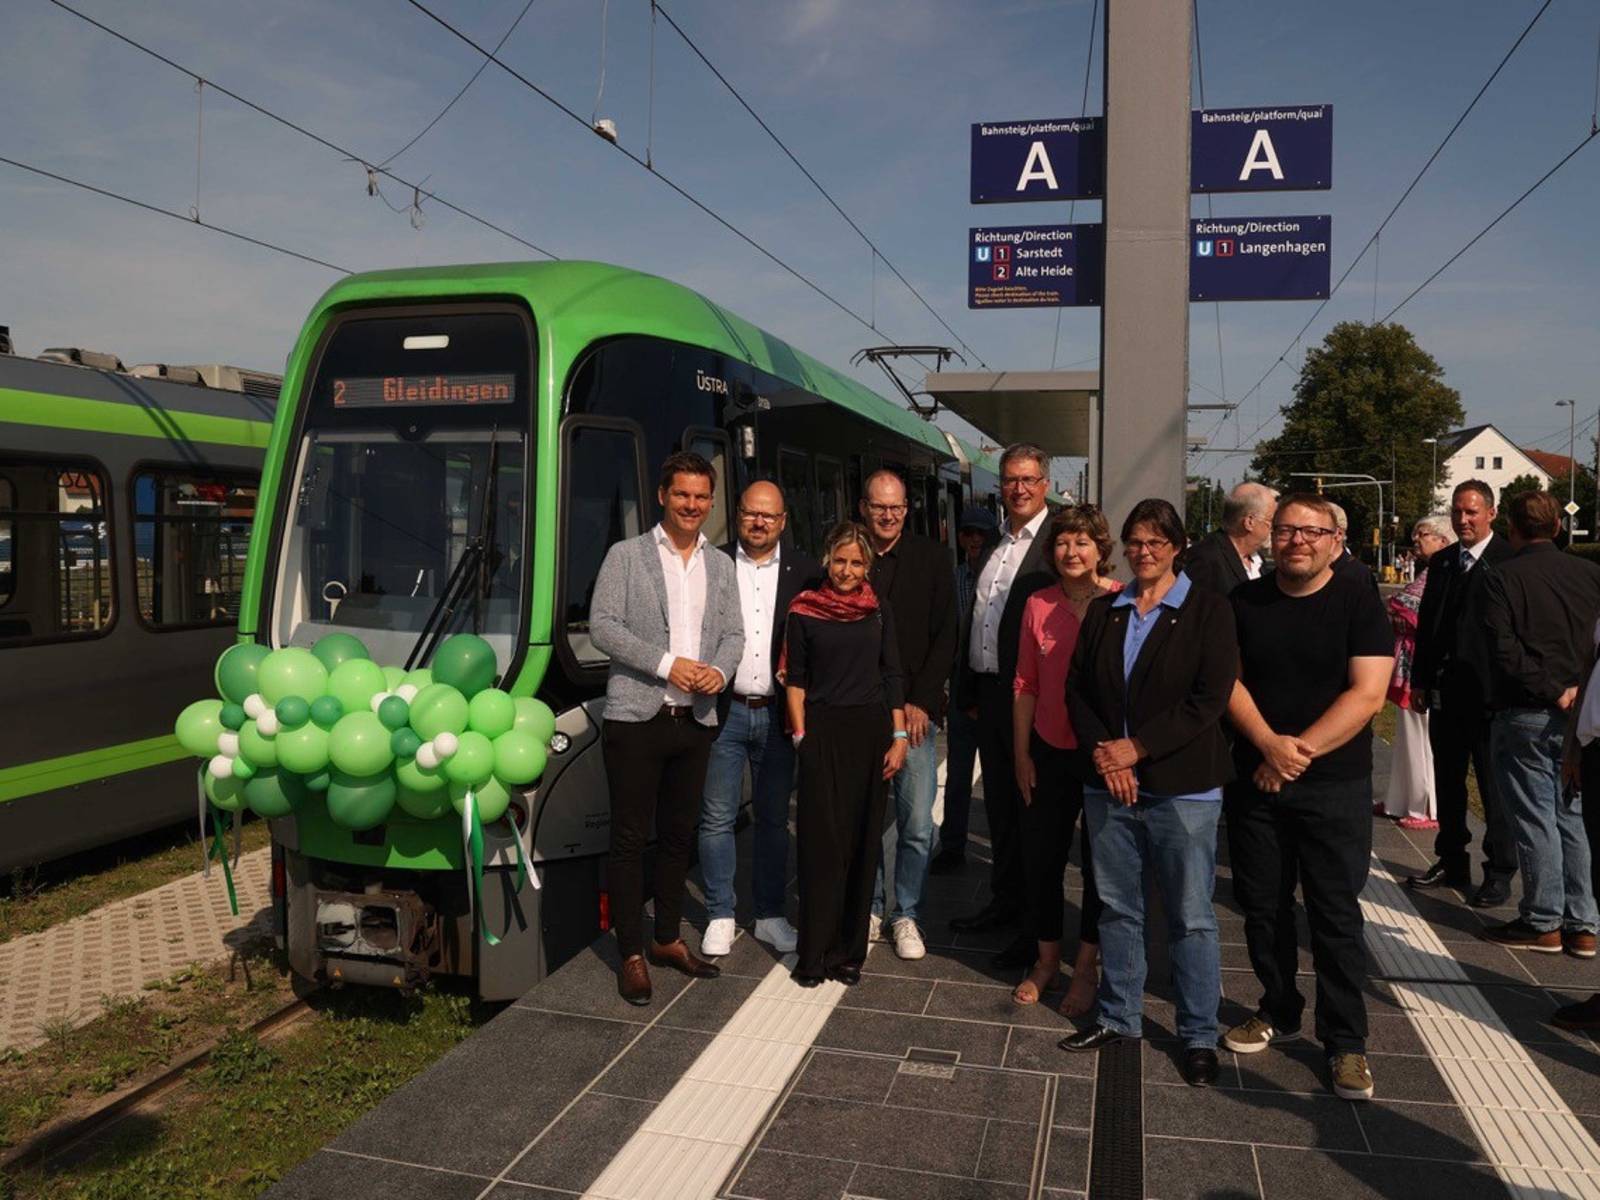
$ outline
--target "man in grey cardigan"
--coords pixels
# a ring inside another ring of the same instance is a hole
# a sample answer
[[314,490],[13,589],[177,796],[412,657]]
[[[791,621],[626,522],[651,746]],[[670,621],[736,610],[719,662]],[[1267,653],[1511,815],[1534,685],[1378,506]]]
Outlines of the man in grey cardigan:
[[699,454],[682,452],[670,455],[661,468],[658,496],[663,512],[661,523],[642,535],[611,546],[601,568],[591,604],[590,633],[595,646],[610,657],[601,746],[609,782],[611,815],[608,873],[613,922],[622,959],[618,993],[631,1004],[648,1005],[651,995],[642,920],[644,889],[642,855],[654,815],[657,841],[653,887],[655,936],[648,948],[649,960],[703,979],[717,976],[720,970],[691,952],[680,936],[681,912],[691,842],[716,726],[716,696],[734,676],[743,651],[743,623],[733,561],[710,547],[700,531],[713,503],[715,478],[712,466]]

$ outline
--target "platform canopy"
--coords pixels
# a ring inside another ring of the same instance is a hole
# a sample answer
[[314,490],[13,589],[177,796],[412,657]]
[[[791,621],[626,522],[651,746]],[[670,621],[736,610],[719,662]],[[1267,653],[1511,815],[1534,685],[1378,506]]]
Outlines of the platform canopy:
[[1056,371],[966,372],[937,372],[928,374],[923,389],[929,397],[966,420],[1000,445],[1028,441],[1041,447],[1052,457],[1086,457],[1090,454],[1092,418],[1101,387],[1098,371]]

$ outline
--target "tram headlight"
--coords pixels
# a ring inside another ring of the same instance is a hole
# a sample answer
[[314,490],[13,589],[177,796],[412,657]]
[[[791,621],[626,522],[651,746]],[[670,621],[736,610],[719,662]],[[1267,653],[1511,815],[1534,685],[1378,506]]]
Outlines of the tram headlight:
[[570,749],[571,741],[569,736],[565,733],[557,732],[552,735],[548,743],[550,752],[554,754],[561,754]]

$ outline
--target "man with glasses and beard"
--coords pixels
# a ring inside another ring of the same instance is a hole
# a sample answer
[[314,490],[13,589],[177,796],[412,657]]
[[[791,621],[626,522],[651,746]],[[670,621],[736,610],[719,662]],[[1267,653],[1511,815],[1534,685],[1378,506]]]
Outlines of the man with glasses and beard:
[[1225,810],[1235,897],[1243,910],[1249,957],[1264,991],[1256,1015],[1225,1034],[1224,1046],[1247,1055],[1298,1036],[1305,1002],[1296,985],[1298,951],[1294,910],[1294,887],[1300,886],[1308,917],[1316,982],[1316,1035],[1329,1058],[1333,1089],[1342,1099],[1363,1100],[1373,1096],[1374,1084],[1365,1053],[1367,1019],[1362,991],[1367,977],[1360,895],[1367,877],[1372,843],[1371,719],[1383,706],[1393,665],[1393,637],[1382,602],[1359,574],[1332,565],[1342,549],[1331,505],[1319,495],[1299,494],[1281,500],[1271,529],[1275,571],[1232,592],[1240,650],[1240,677],[1228,708],[1236,731],[1236,780],[1225,791]]

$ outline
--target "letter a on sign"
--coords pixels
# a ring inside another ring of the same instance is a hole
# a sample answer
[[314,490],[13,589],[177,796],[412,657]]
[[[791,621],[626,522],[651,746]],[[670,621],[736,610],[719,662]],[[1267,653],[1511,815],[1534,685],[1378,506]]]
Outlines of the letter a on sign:
[[1245,163],[1239,177],[1240,182],[1248,181],[1252,173],[1257,170],[1268,170],[1275,180],[1283,181],[1284,174],[1267,128],[1256,129]]
[[1052,192],[1059,189],[1055,174],[1043,141],[1033,141],[1031,145],[1024,167],[1015,190],[1021,193],[1031,181],[1044,181]]

